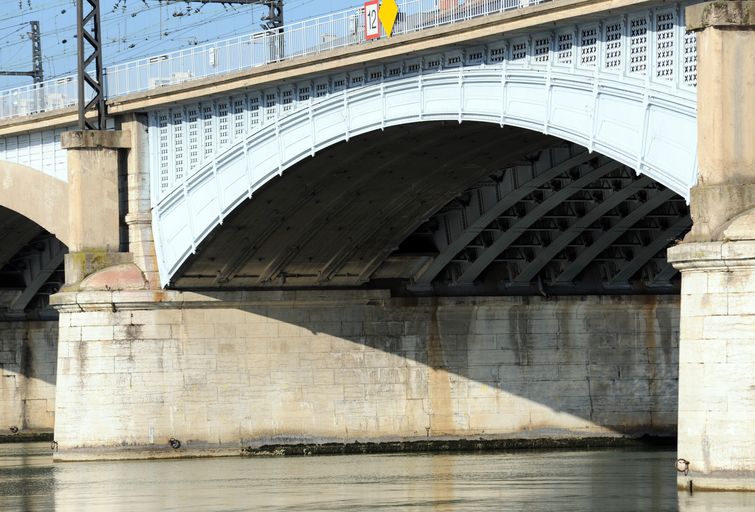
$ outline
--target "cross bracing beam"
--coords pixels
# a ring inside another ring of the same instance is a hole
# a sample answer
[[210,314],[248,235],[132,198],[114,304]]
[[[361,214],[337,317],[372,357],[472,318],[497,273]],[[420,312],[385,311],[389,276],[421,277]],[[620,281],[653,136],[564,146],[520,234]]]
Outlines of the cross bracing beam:
[[470,222],[462,233],[454,238],[433,260],[431,264],[414,279],[414,286],[428,286],[435,278],[452,260],[456,255],[466,247],[485,229],[507,210],[523,199],[539,187],[567,171],[586,162],[595,156],[587,151],[583,151],[559,163],[505,194],[499,201],[483,212],[475,219]]
[[66,247],[52,236],[41,242],[41,250],[33,251],[23,257],[21,262],[24,268],[22,273],[25,286],[24,290],[11,303],[8,309],[10,314],[21,314],[28,305],[63,262]]
[[[692,224],[691,216],[687,215],[678,220],[664,231],[656,236],[654,240],[636,254],[632,260],[627,263],[622,265],[621,269],[611,280],[607,287],[629,287],[629,280],[657,254],[671,243],[680,235],[689,229]],[[656,274],[656,279],[665,272],[669,275],[660,279],[665,285],[671,277],[676,274],[677,270],[673,266],[669,265]]]
[[[421,197],[433,190],[433,184],[436,180],[433,174],[443,169],[460,169],[470,160],[473,155],[494,149],[508,142],[507,138],[494,138],[489,144],[469,144],[464,146],[464,151],[454,151],[454,156],[447,156],[441,164],[432,173],[428,173],[422,184],[414,188],[415,194],[401,196],[400,199],[392,198],[376,209],[375,215],[384,216],[379,224],[383,225],[390,219],[394,219],[397,212],[403,212],[412,211],[417,204],[428,198]],[[332,280],[345,264],[365,241],[375,236],[374,227],[367,229],[361,226],[355,226],[355,231],[353,239],[356,243],[342,246],[320,271],[320,283]],[[390,253],[394,251],[397,245],[417,228],[417,220],[411,221],[403,226],[403,231],[390,230],[390,240],[385,240],[382,244],[383,250],[371,255],[370,260],[361,270],[356,278],[356,284],[361,284],[369,280],[370,276]],[[426,202],[427,208],[419,216],[419,221],[425,220],[436,210],[438,205],[448,203],[456,194],[457,190],[448,190],[440,194],[441,198]],[[525,148],[525,152],[532,151],[531,147]],[[538,139],[534,145],[542,144]],[[450,140],[448,144],[454,144]]]
[[625,187],[612,194],[570,225],[558,238],[537,254],[533,261],[528,264],[510,284],[512,286],[528,286],[531,282],[550,261],[563,250],[576,238],[600,218],[653,182],[649,178],[642,176]]
[[[275,256],[258,278],[260,283],[270,282],[279,277],[286,267],[296,256],[301,248],[311,241],[319,233],[321,228],[331,219],[335,217],[341,212],[353,206],[354,202],[360,200],[359,191],[370,177],[366,174],[362,174],[357,178],[349,181],[349,188],[341,194],[330,198],[330,200],[320,204],[319,213],[306,220],[306,228],[302,230],[303,234],[290,244],[288,249]],[[386,172],[400,164],[404,157],[403,153],[397,152],[384,156],[377,167],[378,172]],[[332,263],[320,270],[318,282],[328,282],[333,276]],[[427,138],[418,143],[414,147],[421,151],[425,151],[435,146],[440,141]],[[352,155],[345,161],[339,163],[342,167],[359,165],[362,155]],[[400,136],[396,133],[395,144],[400,143]],[[446,144],[451,140],[444,140]],[[327,182],[322,185],[327,187]]]
[[[391,241],[385,245],[383,250],[372,256],[371,260],[359,276],[359,282],[364,283],[368,281],[370,277],[375,271],[386,257],[397,248],[401,241],[408,237],[417,226],[408,226],[401,231],[394,232]],[[515,150],[512,150],[510,154],[512,159],[518,159],[533,151],[535,147],[543,144],[539,141],[528,143],[523,143],[517,144]],[[422,216],[425,220],[437,209],[433,206],[429,205]],[[449,193],[444,200],[449,201],[453,197],[454,193]],[[505,141],[500,140],[491,147],[498,147]],[[482,148],[478,147],[476,152],[479,152]]]
[[670,281],[679,271],[670,263],[666,263],[660,271],[654,276],[650,282],[646,283],[650,288],[657,287],[667,287]]
[[581,251],[579,255],[555,280],[555,284],[565,285],[570,283],[597,257],[630,228],[665,202],[672,199],[675,195],[673,191],[666,189],[656,193],[603,233],[592,245]]
[[512,226],[501,234],[494,242],[485,249],[481,255],[468,266],[454,284],[461,285],[471,285],[486,268],[536,222],[558,205],[563,203],[586,186],[614,171],[622,165],[617,162],[611,161],[599,167],[588,171],[579,178],[570,182],[563,188],[550,196],[525,215]]

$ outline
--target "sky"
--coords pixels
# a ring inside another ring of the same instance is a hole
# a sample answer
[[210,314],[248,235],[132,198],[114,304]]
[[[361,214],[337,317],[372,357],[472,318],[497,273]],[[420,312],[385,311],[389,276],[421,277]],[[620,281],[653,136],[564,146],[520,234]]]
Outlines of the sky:
[[[143,57],[261,30],[259,20],[266,12],[265,6],[226,6],[215,4],[188,3],[184,0],[100,0],[102,13],[103,51],[105,65],[131,61]],[[0,0],[0,71],[31,71],[31,42],[28,35],[30,21],[39,21],[42,38],[43,64],[45,79],[76,73],[75,0]],[[361,5],[364,0],[285,0],[284,15],[286,24]],[[0,90],[33,83],[30,77],[0,77]]]

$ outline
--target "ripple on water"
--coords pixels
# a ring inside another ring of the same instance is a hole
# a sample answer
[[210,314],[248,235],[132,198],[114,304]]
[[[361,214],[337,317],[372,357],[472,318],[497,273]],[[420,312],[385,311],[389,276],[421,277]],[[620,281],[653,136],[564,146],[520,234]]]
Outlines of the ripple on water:
[[755,510],[755,496],[744,493],[678,495],[675,488],[674,451],[615,450],[465,454],[405,454],[270,458],[237,458],[52,464],[49,446],[44,443],[0,446],[0,510],[114,511],[185,510],[335,511],[376,510],[448,511],[526,510],[531,511],[662,511]]

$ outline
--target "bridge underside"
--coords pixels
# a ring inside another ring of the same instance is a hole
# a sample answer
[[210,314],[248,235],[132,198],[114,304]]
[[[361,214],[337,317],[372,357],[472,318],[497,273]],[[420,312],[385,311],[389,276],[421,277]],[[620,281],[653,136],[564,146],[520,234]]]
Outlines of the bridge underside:
[[363,135],[323,151],[293,167],[254,194],[198,247],[197,253],[187,261],[171,283],[177,288],[237,288],[358,287],[391,288],[396,294],[501,295],[612,293],[678,293],[678,274],[665,260],[665,249],[688,230],[691,222],[684,200],[674,192],[615,161],[577,145],[526,130],[487,124],[434,122],[405,125]]
[[48,319],[57,317],[57,313],[49,307],[49,295],[56,292],[64,282],[63,273],[63,257],[66,251],[65,246],[51,234],[29,219],[0,205],[0,239],[4,240],[0,248],[0,321],[36,318]]
[[49,296],[57,291],[63,283],[63,257],[66,247],[52,235],[34,222],[10,209],[0,206],[0,308],[0,427],[5,435],[11,427],[17,428],[21,437],[30,433],[51,432],[54,424],[54,408],[58,329],[58,313],[49,306]]

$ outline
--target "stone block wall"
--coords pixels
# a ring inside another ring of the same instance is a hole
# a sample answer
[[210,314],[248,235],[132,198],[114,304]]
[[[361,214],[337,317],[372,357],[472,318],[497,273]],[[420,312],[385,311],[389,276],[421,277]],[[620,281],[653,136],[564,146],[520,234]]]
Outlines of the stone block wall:
[[[179,454],[237,453],[241,447],[275,443],[379,441],[458,438],[609,436],[676,433],[678,297],[392,299],[386,292],[343,292],[250,292],[207,295],[171,292],[84,292],[54,296],[61,312],[56,436],[60,459],[133,456],[172,456]],[[166,445],[171,436],[183,442],[177,453]]]
[[675,247],[670,253],[676,266],[682,269],[679,366],[680,389],[679,400],[679,456],[690,462],[688,474],[680,477],[677,483],[680,488],[688,489],[691,480],[697,490],[755,490],[755,241],[687,243]]
[[57,353],[58,323],[54,321],[19,321],[17,322],[0,322],[0,433],[9,434],[10,427],[17,427],[22,432],[51,432],[54,426],[55,388]]

